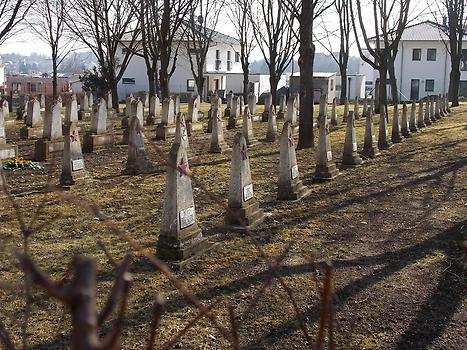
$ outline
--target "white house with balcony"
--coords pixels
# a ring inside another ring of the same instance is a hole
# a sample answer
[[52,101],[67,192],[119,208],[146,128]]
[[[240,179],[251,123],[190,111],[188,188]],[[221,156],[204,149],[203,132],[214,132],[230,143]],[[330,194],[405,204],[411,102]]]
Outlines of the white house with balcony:
[[[203,95],[207,96],[211,93],[217,91],[222,94],[229,88],[228,80],[230,75],[238,74],[242,74],[242,68],[240,60],[240,46],[237,39],[232,37],[218,32],[214,32],[211,45],[208,50],[204,70],[206,80]],[[176,68],[170,80],[169,88],[172,94],[184,94],[197,93],[196,86],[191,69],[187,46],[184,42],[179,43],[179,39],[173,43],[175,52],[175,47],[179,46],[179,51],[176,64]],[[148,80],[144,58],[134,55],[131,60],[123,76],[118,85],[119,99],[123,99],[129,94],[135,92],[148,90]],[[119,53],[122,57],[126,50],[124,44],[119,47]]]
[[[395,72],[400,101],[414,100],[418,100],[428,95],[440,94],[447,92],[449,87],[449,76],[451,68],[449,53],[447,49],[448,41],[448,37],[443,30],[444,27],[430,21],[426,21],[407,27],[403,34],[398,47],[398,51],[395,62]],[[459,90],[460,95],[467,96],[467,33],[463,41],[463,58],[461,64],[461,82]],[[359,72],[367,77],[366,86],[372,90],[376,84],[379,75],[371,66],[362,61]],[[388,85],[388,97],[391,97],[390,85]]]

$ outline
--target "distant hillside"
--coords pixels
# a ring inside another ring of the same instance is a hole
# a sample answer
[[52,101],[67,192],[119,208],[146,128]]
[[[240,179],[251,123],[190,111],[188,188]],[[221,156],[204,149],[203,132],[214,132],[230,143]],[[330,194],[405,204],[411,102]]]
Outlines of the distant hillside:
[[[338,66],[332,57],[323,53],[316,53],[314,63],[314,72],[339,72]],[[256,74],[269,74],[268,66],[263,59],[250,63],[250,69],[251,73]],[[348,74],[353,74],[358,73],[359,70],[360,58],[352,55],[349,59],[348,70]],[[299,66],[297,61],[295,61],[293,67],[294,72],[300,71]],[[285,72],[292,72],[292,64],[291,63]]]
[[[1,61],[5,66],[5,70],[7,74],[39,74],[50,73],[52,69],[51,59],[50,56],[34,53],[28,56],[13,53],[11,54],[1,54]],[[69,54],[61,64],[59,68],[59,73],[72,73],[70,74],[80,73],[84,70],[92,67],[97,64],[97,60],[89,50],[85,52],[76,52]]]

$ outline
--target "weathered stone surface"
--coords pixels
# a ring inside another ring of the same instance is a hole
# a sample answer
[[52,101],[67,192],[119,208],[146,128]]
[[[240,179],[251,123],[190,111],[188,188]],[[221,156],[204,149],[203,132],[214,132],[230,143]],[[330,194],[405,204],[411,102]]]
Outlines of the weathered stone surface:
[[252,92],[248,94],[248,105],[250,112],[252,116],[255,116],[257,112],[256,111],[256,95]]
[[338,126],[339,124],[339,122],[337,114],[337,100],[335,97],[333,100],[331,114],[331,125],[334,126]]
[[126,99],[125,106],[125,117],[130,118],[132,115],[132,103],[135,99],[131,93]]
[[425,118],[424,105],[421,99],[419,102],[418,114],[417,125],[417,126],[419,129],[424,128],[426,127],[425,122]]
[[417,123],[416,102],[412,100],[412,104],[410,113],[409,126],[409,130],[413,133],[418,132]]
[[358,152],[357,142],[356,135],[355,118],[353,112],[350,112],[348,116],[346,128],[346,132],[344,146],[342,161],[342,167],[346,168],[358,166],[362,164],[362,160],[359,155]]
[[430,106],[430,119],[433,123],[437,121],[437,119],[435,115],[435,98],[434,96],[430,96],[429,98]]
[[277,114],[277,119],[281,119],[285,118],[286,109],[287,105],[287,100],[286,95],[282,94],[281,96],[280,94],[279,106],[279,110]]
[[364,119],[367,115],[368,109],[368,99],[366,95],[365,96],[363,100],[363,105],[362,116]]
[[175,114],[174,116],[175,110],[175,98],[167,98],[163,100],[162,107],[162,118],[161,123],[157,126],[156,131],[156,140],[167,140],[171,136],[175,135]]
[[399,113],[399,108],[398,103],[394,105],[393,117],[391,135],[391,141],[394,143],[399,143],[403,141],[403,139],[401,136],[401,131]]
[[129,132],[128,155],[125,171],[124,169],[123,174],[134,175],[141,174],[152,173],[158,170],[156,166],[150,162],[146,155],[143,132],[141,124],[139,118],[135,116],[130,118]]
[[402,111],[401,126],[401,133],[405,138],[411,137],[411,133],[409,127],[408,111],[407,104],[404,100],[403,105]]
[[205,237],[203,237],[202,232],[197,223],[192,187],[187,152],[180,144],[174,143],[170,151],[169,160],[173,166],[169,166],[167,170],[164,199],[160,232],[157,245],[157,256],[163,260],[172,261],[183,261],[204,252],[209,247],[209,243]]
[[273,107],[272,94],[270,93],[266,93],[264,99],[264,112],[263,110],[261,121],[263,122],[267,122],[268,120],[269,115]]
[[107,131],[107,106],[106,102],[103,98],[99,98],[97,102],[93,107],[93,111],[91,119],[91,133],[96,135],[105,134]]
[[203,126],[202,122],[199,121],[200,115],[200,98],[198,95],[191,98],[190,97],[188,108],[188,114],[186,120],[187,127],[187,131],[190,136],[194,133],[198,131],[202,131],[203,130]]
[[80,111],[89,112],[90,108],[89,107],[89,102],[88,95],[86,93],[81,96],[79,107],[80,107]]
[[147,125],[153,125],[160,116],[160,103],[159,98],[156,94],[156,96],[152,96],[150,99],[149,108],[149,112],[148,116],[146,120]]
[[232,96],[231,101],[231,106],[230,110],[228,114],[228,122],[227,129],[232,129],[236,128],[241,121],[240,116],[241,118],[240,104],[239,97],[237,96]]
[[73,94],[71,98],[71,99],[68,100],[66,107],[65,117],[64,121],[65,123],[69,123],[73,122],[74,123],[78,121],[78,106],[76,98],[76,95]]
[[354,113],[354,118],[355,120],[359,120],[360,118],[360,105],[358,96],[356,96],[354,100],[354,110],[353,115]]
[[72,186],[78,179],[82,179],[87,176],[82,151],[78,128],[75,122],[65,123],[64,130],[64,149],[62,159],[62,169],[60,179],[60,185],[64,187]]
[[287,103],[287,114],[286,121],[290,121],[293,126],[295,126],[298,122],[297,111],[296,106],[296,102],[294,97],[291,98],[290,97]]
[[213,108],[211,117],[212,121],[212,131],[211,136],[209,153],[221,153],[226,152],[232,150],[227,144],[224,139],[223,121],[222,121],[220,109],[217,108],[217,104]]
[[9,104],[8,100],[4,99],[2,102],[2,110],[4,117],[5,118],[9,118],[10,110]]
[[47,161],[51,155],[56,152],[64,150],[64,141],[62,131],[61,109],[59,104],[56,103],[50,107],[50,105],[46,106],[46,111],[44,123],[43,136],[35,142],[34,158],[38,161]]
[[[254,137],[254,133],[253,129],[252,120],[250,113],[248,112],[243,115],[242,131],[243,135],[244,136],[248,147],[250,148],[259,144],[258,140]],[[270,116],[272,118],[276,118],[274,117],[276,116],[272,117],[273,112]]]
[[344,123],[346,123],[349,112],[349,103],[348,98],[345,98],[344,106],[343,119],[342,119]]
[[277,130],[277,122],[275,113],[273,113],[270,116],[269,120],[268,118],[268,127],[265,140],[267,142],[273,142],[276,140]]
[[232,160],[230,176],[230,181],[228,202],[228,206],[225,218],[225,223],[230,226],[241,228],[243,227],[250,228],[259,224],[264,220],[265,216],[263,210],[259,208],[259,204],[254,197],[253,186],[251,175],[248,152],[248,148],[245,139],[241,133],[237,133],[235,137],[232,155]]
[[436,119],[440,119],[442,117],[441,113],[440,102],[440,95],[436,95],[438,96],[435,96],[435,117]]
[[[217,117],[217,113],[221,113],[222,102],[220,98],[216,95],[212,97],[211,98],[211,107],[208,113],[208,120],[207,133],[211,133],[212,132],[212,128],[213,122]],[[215,113],[213,113],[214,109],[216,109]]]
[[380,111],[379,126],[378,147],[378,149],[382,150],[386,150],[392,147],[392,143],[388,140],[387,125],[386,113],[386,109],[384,106]]
[[40,124],[41,120],[40,106],[40,102],[35,98],[34,98],[28,102],[27,112],[27,116],[25,122],[26,126],[31,127],[36,127]]
[[144,105],[142,100],[140,99],[135,99],[137,100],[133,100],[131,104],[131,117],[136,116],[139,120],[141,126],[144,125]]
[[424,124],[425,123],[426,126],[432,125],[431,119],[430,116],[430,101],[428,97],[427,96],[425,103]]
[[[18,146],[14,145],[7,144],[6,140],[5,121],[5,120],[2,109],[0,109],[0,161],[3,159],[14,158],[17,156],[18,152]],[[1,168],[1,164],[0,162],[0,166]]]
[[175,137],[174,143],[178,143],[182,145],[188,153],[189,147],[189,142],[187,128],[185,120],[185,116],[183,113],[179,113],[177,116],[176,126]]
[[317,180],[329,180],[333,179],[339,175],[339,172],[333,160],[330,137],[329,138],[330,131],[328,121],[326,115],[318,115],[318,144],[316,154],[316,165],[314,177]]
[[176,95],[171,97],[173,101],[174,105],[174,118],[180,113],[180,109],[181,105],[180,96],[178,95]]
[[374,127],[374,123],[373,114],[371,111],[371,107],[367,108],[366,118],[365,133],[364,140],[364,144],[363,149],[361,153],[364,157],[369,158],[373,158],[379,155],[380,153],[375,143]]
[[112,93],[110,92],[108,92],[105,96],[107,104],[107,109],[109,110],[113,109]]
[[280,142],[280,156],[279,165],[278,188],[278,200],[299,200],[309,195],[311,191],[306,187],[305,187],[300,179],[298,167],[296,158],[295,145],[291,123],[286,121],[283,126]]

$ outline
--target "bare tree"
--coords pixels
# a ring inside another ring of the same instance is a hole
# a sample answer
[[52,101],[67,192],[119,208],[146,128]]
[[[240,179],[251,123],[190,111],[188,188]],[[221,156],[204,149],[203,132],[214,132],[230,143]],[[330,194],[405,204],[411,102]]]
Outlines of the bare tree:
[[139,33],[139,19],[131,0],[78,0],[70,2],[71,10],[68,15],[66,21],[69,28],[75,37],[87,45],[97,58],[99,64],[101,68],[103,77],[107,82],[112,93],[113,106],[118,109],[118,93],[117,86],[118,82],[122,77],[129,63],[134,51]]
[[243,97],[246,102],[249,91],[249,61],[251,53],[255,49],[253,27],[248,14],[252,6],[253,0],[235,0],[230,4],[229,9],[230,19],[235,28],[235,31],[239,41],[240,49],[240,60],[243,72]]
[[446,33],[448,37],[447,49],[450,55],[451,65],[449,88],[449,95],[452,102],[452,106],[459,106],[460,69],[461,61],[463,58],[462,52],[463,40],[467,35],[467,2],[464,0],[439,0],[437,4],[440,13],[446,16],[447,22],[440,25],[442,31]]
[[68,4],[66,0],[42,0],[35,3],[31,11],[33,16],[29,22],[31,30],[40,40],[49,45],[51,50],[52,70],[52,96],[54,101],[58,97],[57,84],[57,75],[59,66],[74,46],[74,42],[70,38],[64,35],[66,14],[68,10]]
[[192,0],[160,0],[159,11],[160,15],[153,19],[157,21],[153,25],[157,33],[159,50],[160,64],[160,71],[159,76],[160,80],[161,98],[168,98],[170,94],[169,82],[171,77],[175,71],[177,58],[180,45],[184,30],[182,26],[186,21],[191,9]]
[[[323,17],[322,26],[325,33],[325,37],[321,38],[314,34],[314,37],[331,56],[338,66],[341,78],[340,104],[344,104],[348,89],[347,73],[351,42],[350,41],[350,35],[352,31],[352,24],[350,16],[350,0],[334,0],[334,8],[339,20],[339,27],[337,31],[331,31],[327,26]],[[339,52],[337,56],[332,47],[331,38],[339,37]],[[324,38],[327,39],[325,43]]]
[[270,91],[272,95],[273,104],[277,104],[277,89],[280,78],[292,60],[297,48],[297,40],[295,40],[294,31],[293,27],[295,22],[294,16],[287,9],[283,2],[278,0],[258,0],[255,7],[252,10],[250,19],[253,26],[253,32],[264,59],[269,69],[270,79]]
[[300,44],[299,48],[300,84],[300,105],[299,128],[299,140],[297,146],[298,149],[314,147],[313,111],[314,103],[313,70],[314,58],[316,49],[313,40],[313,29],[315,20],[325,12],[333,4],[332,0],[281,0],[291,13],[293,17],[297,19],[299,27],[297,38]]
[[[360,0],[351,0],[352,4],[351,9],[351,16],[358,49],[362,60],[379,72],[379,99],[376,106],[378,112],[382,106],[387,106],[387,84],[388,62],[391,58],[393,51],[399,44],[402,35],[407,23],[409,11],[410,0],[397,0],[393,1],[383,0],[371,0],[372,14],[363,13],[370,11],[368,7],[363,8]],[[368,34],[369,28],[374,28],[375,35],[372,39]],[[361,33],[357,33],[357,23]]]
[[204,72],[207,54],[210,47],[215,39],[215,31],[219,22],[219,15],[225,2],[224,0],[198,0],[192,2],[190,10],[190,17],[187,24],[188,28],[186,32],[186,44],[187,54],[189,59],[191,71],[196,84],[198,95],[202,97],[204,88],[205,79]]
[[14,34],[20,29],[18,25],[25,19],[26,15],[31,7],[34,3],[34,0],[0,0],[0,45]]

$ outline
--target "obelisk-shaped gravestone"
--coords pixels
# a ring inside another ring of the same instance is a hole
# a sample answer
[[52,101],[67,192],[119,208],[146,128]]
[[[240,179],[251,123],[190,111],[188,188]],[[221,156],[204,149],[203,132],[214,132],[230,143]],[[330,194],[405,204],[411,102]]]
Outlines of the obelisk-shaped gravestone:
[[254,197],[253,186],[251,175],[249,160],[248,149],[245,139],[241,133],[237,133],[234,139],[230,177],[230,181],[228,202],[228,206],[225,218],[225,223],[230,226],[241,228],[245,227],[250,228],[259,224],[264,220],[265,216],[263,210],[259,208],[259,204]]
[[424,122],[426,126],[432,125],[432,123],[430,117],[430,101],[429,97],[426,97],[425,108],[424,118]]
[[10,112],[9,103],[7,99],[3,99],[2,104],[2,109],[3,115],[5,119],[5,120],[9,118]]
[[144,143],[144,139],[143,132],[139,118],[135,116],[130,118],[129,133],[128,152],[128,156],[125,171],[124,169],[123,174],[131,175],[144,174],[155,172],[158,169],[147,159]]
[[394,143],[399,143],[403,141],[402,137],[401,136],[401,130],[399,116],[399,108],[397,102],[394,106],[393,115],[392,126],[391,137],[391,141]]
[[224,139],[223,125],[223,121],[222,121],[220,109],[217,108],[217,104],[213,108],[211,117],[212,121],[212,131],[211,136],[209,153],[222,153],[232,150],[227,144]]
[[182,261],[202,253],[209,247],[209,242],[203,236],[201,230],[197,224],[191,179],[189,175],[189,169],[187,152],[180,144],[174,143],[171,148],[169,156],[169,165],[167,169],[162,217],[159,236],[157,246],[157,256],[163,260],[170,261]]
[[174,119],[180,112],[181,105],[180,96],[178,95],[174,95],[176,96],[172,96],[172,98],[174,102]]
[[72,186],[76,180],[86,177],[86,174],[78,128],[75,122],[65,123],[64,130],[64,148],[62,160],[62,168],[60,180],[60,186],[65,187]]
[[105,96],[107,104],[107,109],[109,110],[113,110],[113,103],[112,98],[112,94],[109,90]]
[[424,128],[426,127],[425,122],[425,116],[424,109],[424,105],[422,100],[420,100],[419,103],[418,115],[417,124],[418,129]]
[[[248,147],[250,148],[259,144],[258,140],[254,137],[254,133],[253,129],[252,120],[250,113],[247,113],[243,115],[242,132],[245,138]],[[276,116],[272,117],[273,112],[270,115],[271,118],[276,118],[274,117]]]
[[362,116],[364,119],[367,115],[368,107],[368,100],[366,95],[365,94],[363,101],[363,107]]
[[199,94],[196,96],[192,97],[189,99],[188,108],[188,115],[186,120],[187,126],[187,131],[190,136],[195,132],[198,131],[202,131],[203,129],[203,124],[199,120],[200,98]]
[[318,143],[316,155],[316,166],[314,178],[317,180],[330,180],[338,176],[339,173],[337,169],[336,165],[333,161],[333,157],[331,147],[331,143],[329,135],[330,133],[327,117],[326,115],[318,115]]
[[440,116],[442,117],[446,117],[445,104],[445,99],[444,95],[440,94],[439,96],[440,100]]
[[[0,108],[0,161],[3,159],[13,158],[17,158],[16,157],[18,153],[18,147],[14,145],[7,144],[6,141],[5,120],[4,115],[3,117],[3,112]],[[1,168],[1,163],[0,166]]]
[[185,118],[185,116],[182,112],[177,115],[175,136],[174,143],[178,143],[182,145],[188,153],[189,147],[189,142],[187,128]]
[[297,113],[296,102],[296,97],[290,97],[287,103],[287,112],[286,121],[290,121],[292,125],[293,131],[295,133],[299,132],[298,131],[299,126]]
[[72,123],[70,122],[76,123],[78,120],[78,106],[76,98],[76,95],[73,94],[71,98],[67,101],[65,116],[64,122],[67,123]]
[[333,100],[331,114],[331,125],[334,126],[338,126],[339,124],[338,118],[337,115],[337,100],[335,97]]
[[279,106],[279,111],[277,114],[277,119],[282,119],[285,117],[287,102],[286,95],[282,94],[280,95]]
[[356,134],[355,119],[353,112],[350,112],[348,116],[344,146],[342,161],[342,167],[346,168],[358,166],[362,164],[362,160],[358,153]]
[[416,102],[412,100],[412,104],[410,114],[409,126],[409,130],[413,133],[418,132],[416,115]]
[[379,126],[378,147],[381,150],[386,150],[392,147],[392,143],[388,139],[387,127],[386,110],[386,106],[383,105],[383,108],[380,108]]
[[409,128],[409,126],[408,111],[407,104],[404,100],[403,105],[402,111],[401,126],[401,132],[403,136],[407,138],[412,136]]
[[91,110],[90,112],[88,97],[86,93],[85,93],[80,97],[79,109],[80,107],[78,116],[80,120],[83,120],[90,117],[91,115]]
[[230,118],[232,107],[232,100],[234,96],[234,94],[233,93],[229,93],[226,98],[226,107],[224,111],[224,118]]
[[160,118],[160,105],[159,98],[156,94],[156,96],[151,96],[149,104],[149,112],[147,117],[146,120],[147,125],[153,125],[156,123],[156,119]]
[[163,100],[162,107],[162,116],[161,123],[157,126],[156,131],[156,140],[167,140],[168,137],[175,134],[175,105],[174,103],[176,99],[174,98],[167,98]]
[[38,138],[42,137],[43,128],[41,125],[40,127],[41,119],[40,103],[35,97],[28,102],[26,119],[25,120],[25,124],[20,130],[20,139]]
[[38,139],[35,144],[35,160],[40,161],[48,160],[51,154],[55,152],[62,151],[64,148],[64,141],[62,133],[62,128],[61,109],[59,103],[54,103],[56,104],[46,106],[43,134],[42,138]]
[[90,109],[92,109],[94,105],[94,97],[92,92],[90,92],[92,91],[88,92],[88,105]]
[[365,129],[364,144],[363,149],[361,153],[364,157],[369,158],[373,158],[379,155],[380,153],[378,149],[375,144],[375,140],[373,120],[373,114],[371,111],[371,107],[369,107],[366,114],[366,124]]
[[257,121],[256,114],[257,113],[256,108],[256,95],[252,92],[248,94],[248,105],[251,116],[252,114],[252,119],[255,121]]
[[107,132],[107,104],[104,98],[98,98],[96,102],[93,107],[93,112],[91,118],[91,126],[89,131],[85,133],[83,140],[83,153],[89,153],[93,152],[96,148],[104,146],[114,146],[114,135]]
[[268,120],[268,127],[266,136],[265,141],[268,142],[273,142],[276,140],[277,130],[277,125],[276,114],[272,112]]
[[344,107],[343,118],[343,122],[346,123],[349,112],[349,101],[347,97],[345,98]]
[[283,126],[280,142],[280,155],[279,166],[278,189],[278,200],[298,200],[310,195],[311,190],[304,186],[299,177],[299,172],[296,157],[295,147],[292,128],[290,122],[285,122]]
[[435,116],[435,98],[436,97],[433,96],[429,97],[430,105],[430,119],[433,123],[437,121],[437,118]]
[[263,110],[261,121],[263,122],[267,122],[270,112],[273,106],[272,95],[271,93],[265,93],[264,102],[264,112]]
[[[220,98],[216,96],[211,97],[211,108],[208,113],[208,120],[207,133],[211,133],[212,131],[212,127],[213,123],[216,119],[217,115],[217,113],[221,113],[221,108],[222,102]],[[215,114],[214,115],[213,111],[216,110]]]
[[134,114],[132,114],[132,116],[136,116],[139,120],[141,126],[145,125],[144,124],[144,105],[142,100],[140,99],[138,99],[132,102],[132,110]]
[[442,117],[441,113],[440,104],[440,95],[436,95],[438,96],[435,96],[435,117],[436,119],[440,119]]
[[298,91],[294,93],[294,102],[295,110],[298,117],[300,114],[300,94]]
[[128,119],[129,118],[132,116],[132,102],[135,100],[132,94],[128,95],[125,102],[125,115]]
[[360,114],[359,107],[360,109],[359,100],[359,99],[357,95],[354,100],[354,118],[355,120],[359,120],[360,118]]
[[240,109],[239,97],[234,95],[231,99],[231,107],[230,112],[228,118],[228,122],[227,129],[232,129],[236,128],[240,120],[240,118],[239,120],[241,114]]

